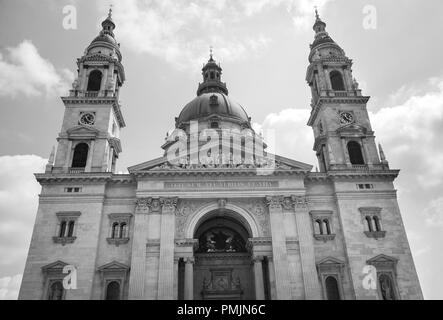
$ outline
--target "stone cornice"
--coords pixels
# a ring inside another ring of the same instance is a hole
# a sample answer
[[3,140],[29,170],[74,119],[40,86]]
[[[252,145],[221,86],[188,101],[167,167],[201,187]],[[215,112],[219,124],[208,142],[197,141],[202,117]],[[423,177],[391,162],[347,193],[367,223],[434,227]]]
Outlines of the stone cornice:
[[125,184],[131,184],[136,182],[132,175],[119,175],[111,173],[105,172],[102,173],[98,172],[96,173],[93,172],[89,173],[72,174],[64,173],[59,173],[49,174],[45,173],[41,174],[35,174],[36,179],[40,184],[69,183],[102,183]]
[[374,170],[370,169],[362,171],[363,170],[353,169],[349,170],[345,169],[344,170],[340,170],[324,172],[309,172],[305,177],[305,181],[319,182],[330,181],[336,181],[365,178],[366,179],[388,179],[392,181],[398,177],[400,170]]
[[396,190],[391,190],[393,191],[375,191],[369,192],[349,191],[337,192],[336,195],[336,199],[339,200],[345,200],[366,199],[371,199],[375,198],[380,199],[395,199],[397,198],[397,194]]
[[346,170],[328,171],[328,175],[333,181],[342,180],[342,179],[347,180],[351,179],[372,178],[381,178],[385,179],[388,178],[393,181],[394,179],[398,177],[400,170],[373,170],[369,169],[364,171],[358,170]]
[[221,176],[261,176],[265,177],[270,175],[274,176],[285,175],[305,175],[310,171],[298,170],[291,170],[281,169],[269,170],[269,175],[264,175],[258,174],[257,169],[237,169],[233,168],[229,169],[222,168],[212,169],[206,168],[208,169],[169,169],[165,170],[145,171],[140,171],[134,172],[135,177],[156,176]]

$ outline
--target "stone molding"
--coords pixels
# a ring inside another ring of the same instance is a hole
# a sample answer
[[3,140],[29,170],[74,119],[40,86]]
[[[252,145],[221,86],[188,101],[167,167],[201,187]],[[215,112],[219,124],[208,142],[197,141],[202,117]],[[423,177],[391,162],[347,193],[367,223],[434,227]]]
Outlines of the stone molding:
[[114,245],[117,247],[122,244],[125,244],[129,242],[130,238],[108,238],[106,239],[109,244]]
[[373,232],[368,231],[364,231],[364,233],[368,238],[372,238],[377,239],[375,240],[381,239],[386,237],[386,231],[371,231]]
[[192,247],[194,251],[198,249],[199,245],[199,243],[198,239],[176,239],[175,241],[175,245],[178,247]]
[[336,236],[336,234],[314,234],[314,237],[316,240],[325,242],[334,240]]
[[67,245],[65,244],[70,244],[74,243],[77,238],[78,237],[62,237],[54,236],[53,238],[53,242],[58,244],[62,244],[62,246]]

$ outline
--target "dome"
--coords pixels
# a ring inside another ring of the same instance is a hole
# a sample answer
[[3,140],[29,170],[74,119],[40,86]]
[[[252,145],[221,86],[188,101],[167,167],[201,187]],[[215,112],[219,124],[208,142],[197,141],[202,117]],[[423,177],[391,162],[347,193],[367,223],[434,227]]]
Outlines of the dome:
[[91,45],[98,42],[105,42],[109,43],[114,46],[118,47],[117,40],[116,42],[115,38],[108,34],[106,34],[102,33],[94,39],[91,43]]
[[184,107],[177,120],[180,123],[187,122],[191,120],[209,116],[212,115],[216,115],[233,118],[242,122],[249,122],[249,117],[241,105],[231,100],[226,94],[219,92],[214,92],[212,93],[204,93],[198,96]]

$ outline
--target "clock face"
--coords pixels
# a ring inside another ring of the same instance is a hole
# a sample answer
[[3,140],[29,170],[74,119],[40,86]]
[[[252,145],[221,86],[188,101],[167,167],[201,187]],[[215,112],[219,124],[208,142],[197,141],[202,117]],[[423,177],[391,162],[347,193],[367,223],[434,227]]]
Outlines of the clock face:
[[353,122],[354,120],[354,118],[352,114],[348,112],[342,112],[340,115],[340,123],[343,124],[349,124]]
[[95,115],[92,113],[85,113],[81,115],[80,119],[80,123],[84,125],[94,125],[95,121]]

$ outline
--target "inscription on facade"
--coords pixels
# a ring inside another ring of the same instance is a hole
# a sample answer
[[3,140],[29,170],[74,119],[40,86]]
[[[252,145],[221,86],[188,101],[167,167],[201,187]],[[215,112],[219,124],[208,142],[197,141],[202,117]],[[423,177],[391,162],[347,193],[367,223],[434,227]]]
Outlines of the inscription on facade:
[[164,182],[164,188],[167,189],[240,189],[247,188],[258,189],[279,188],[279,181],[197,181],[195,182]]

